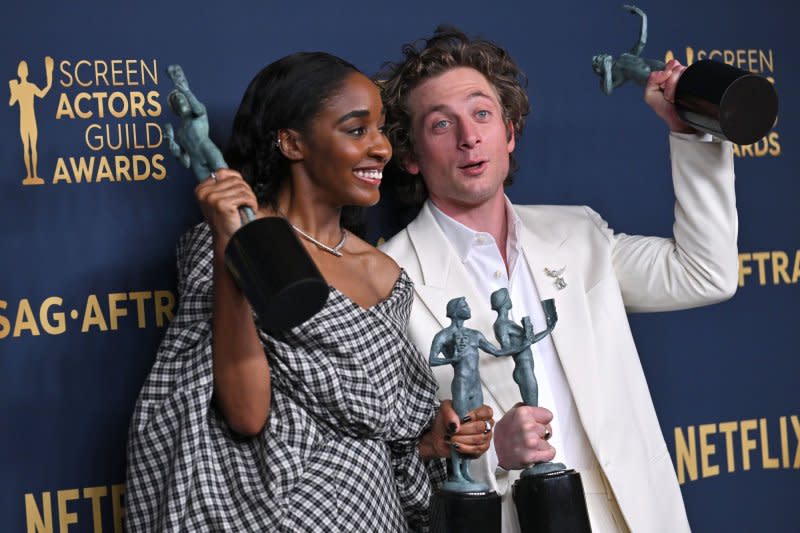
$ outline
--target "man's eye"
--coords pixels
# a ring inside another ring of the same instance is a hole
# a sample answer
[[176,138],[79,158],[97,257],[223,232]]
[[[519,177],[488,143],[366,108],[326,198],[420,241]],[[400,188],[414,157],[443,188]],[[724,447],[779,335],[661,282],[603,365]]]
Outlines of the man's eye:
[[435,121],[434,128],[437,129],[442,129],[446,128],[449,124],[449,121],[445,120],[440,120],[436,122]]
[[477,112],[476,115],[479,119],[484,119],[488,118],[490,113],[489,112],[488,110],[481,110]]

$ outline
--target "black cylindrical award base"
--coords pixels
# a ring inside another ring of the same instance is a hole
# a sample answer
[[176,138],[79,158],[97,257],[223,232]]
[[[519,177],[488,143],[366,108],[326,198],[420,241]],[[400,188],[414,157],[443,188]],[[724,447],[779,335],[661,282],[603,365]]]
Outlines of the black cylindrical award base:
[[286,220],[279,217],[268,217],[250,221],[235,232],[225,250],[226,263],[237,284],[245,295],[264,329],[274,331],[289,329],[309,319],[323,307],[329,294],[329,287],[314,263]]
[[580,476],[575,470],[567,469],[520,478],[513,486],[513,497],[518,515],[522,533],[592,533]]
[[689,66],[681,76],[676,87],[675,102],[679,116],[692,127],[741,145],[752,144],[765,136],[775,123],[778,111],[778,98],[772,83],[765,78],[720,62],[711,60],[702,60]]
[[433,496],[431,508],[431,533],[499,533],[501,528],[501,500],[499,495],[494,491],[486,493],[464,493],[442,490],[438,490]]

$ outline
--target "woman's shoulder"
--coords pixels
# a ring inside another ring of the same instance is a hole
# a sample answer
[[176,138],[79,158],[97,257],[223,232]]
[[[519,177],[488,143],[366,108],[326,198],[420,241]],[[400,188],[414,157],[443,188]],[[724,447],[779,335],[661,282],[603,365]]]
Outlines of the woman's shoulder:
[[351,251],[355,254],[359,255],[370,261],[380,263],[384,266],[395,265],[396,267],[396,262],[389,256],[378,248],[354,234],[350,233],[348,239],[352,244]]
[[379,278],[381,282],[392,285],[394,284],[400,274],[400,267],[391,257],[369,243],[352,234],[352,246],[350,251],[357,257],[361,265],[365,275]]

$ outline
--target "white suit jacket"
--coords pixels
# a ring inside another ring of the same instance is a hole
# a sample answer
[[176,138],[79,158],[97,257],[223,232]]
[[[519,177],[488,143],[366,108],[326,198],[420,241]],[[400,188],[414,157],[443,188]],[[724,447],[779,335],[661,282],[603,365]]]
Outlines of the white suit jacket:
[[[676,475],[655,412],[625,311],[662,311],[704,305],[727,299],[734,293],[738,282],[737,229],[731,144],[670,135],[674,188],[676,197],[674,239],[615,234],[597,213],[584,206],[514,206],[524,227],[521,233],[522,248],[541,299],[554,298],[559,319],[552,337],[589,442],[629,527],[635,532],[686,532],[689,527]],[[434,334],[451,322],[445,316],[447,301],[465,295],[474,315],[465,324],[493,340],[492,326],[495,316],[488,303],[481,301],[463,265],[439,228],[426,204],[414,221],[381,248],[409,273],[416,285],[408,335],[427,359]],[[480,370],[485,402],[494,408],[496,421],[521,398],[512,376],[513,362],[508,358],[497,358],[481,354]],[[484,478],[503,495],[505,513],[511,496],[506,483],[498,484],[485,456],[473,463],[473,474]],[[451,367],[435,368],[441,399],[450,397]],[[544,268],[559,269],[565,266],[566,289],[557,290],[552,279],[543,273]]]

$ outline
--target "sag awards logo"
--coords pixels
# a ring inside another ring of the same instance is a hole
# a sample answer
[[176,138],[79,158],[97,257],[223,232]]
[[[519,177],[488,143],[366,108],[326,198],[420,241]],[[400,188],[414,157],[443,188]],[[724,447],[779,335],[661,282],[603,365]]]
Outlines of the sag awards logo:
[[[707,59],[720,61],[737,68],[761,75],[768,79],[771,83],[775,84],[775,65],[773,49],[716,49],[708,50],[691,48],[687,46],[685,50],[685,61],[681,62],[687,66],[697,61]],[[750,145],[733,145],[734,154],[738,157],[778,157],[781,153],[781,146],[779,140],[779,134],[776,128],[778,123],[777,118],[775,126],[765,137]],[[673,51],[667,50],[664,61],[668,61],[675,57]]]
[[[21,181],[25,186],[121,182],[161,181],[167,176],[162,154],[154,152],[163,142],[161,126],[153,120],[162,115],[158,82],[158,67],[156,59],[96,60],[62,60],[57,63],[49,56],[44,58],[45,83],[38,85],[28,79],[32,69],[42,67],[24,60],[19,61],[16,78],[9,80],[11,106],[17,106],[19,113],[19,130],[25,174]],[[61,147],[65,136],[69,141],[70,135],[75,141],[69,153],[59,154],[51,168],[41,169],[39,154],[42,145],[55,146],[52,139],[58,138]],[[44,98],[57,101],[52,116],[42,112]],[[68,123],[78,124],[78,135],[75,129],[62,127]]]

